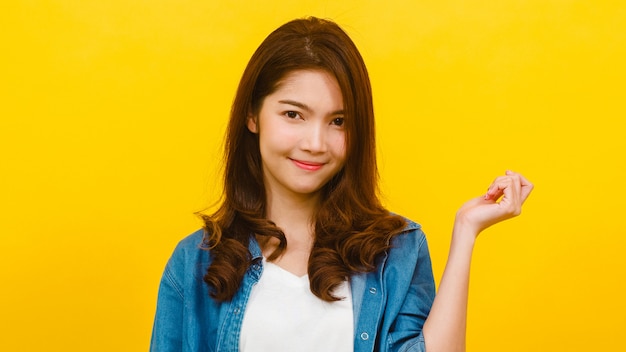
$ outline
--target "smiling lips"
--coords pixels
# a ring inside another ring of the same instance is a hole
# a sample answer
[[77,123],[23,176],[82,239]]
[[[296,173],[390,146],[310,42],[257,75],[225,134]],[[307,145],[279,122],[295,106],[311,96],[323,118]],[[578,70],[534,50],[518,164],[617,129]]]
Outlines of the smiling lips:
[[309,171],[315,171],[320,169],[324,164],[325,163],[320,163],[304,161],[292,159],[290,159],[296,166],[302,169]]

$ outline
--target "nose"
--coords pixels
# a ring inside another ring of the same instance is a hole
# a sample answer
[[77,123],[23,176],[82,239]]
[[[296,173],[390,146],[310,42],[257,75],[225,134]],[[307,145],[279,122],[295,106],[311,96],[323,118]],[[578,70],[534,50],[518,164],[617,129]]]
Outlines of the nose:
[[312,153],[321,153],[326,151],[326,131],[323,124],[319,123],[312,123],[305,127],[301,145],[302,149],[308,151]]

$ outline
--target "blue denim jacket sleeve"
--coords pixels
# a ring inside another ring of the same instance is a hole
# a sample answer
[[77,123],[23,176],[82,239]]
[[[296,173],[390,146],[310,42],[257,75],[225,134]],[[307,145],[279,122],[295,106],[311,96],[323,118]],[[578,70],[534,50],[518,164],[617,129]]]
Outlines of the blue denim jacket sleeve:
[[181,244],[179,244],[167,264],[163,273],[159,287],[157,308],[152,332],[151,345],[150,350],[154,352],[177,351],[182,351],[182,346],[184,291],[181,278],[175,277],[178,273],[173,269],[180,266],[184,266],[184,255],[176,253],[183,250]]
[[216,304],[209,296],[207,287],[202,280],[210,261],[208,251],[200,249],[202,243],[203,231],[199,230],[181,241],[177,246],[165,267],[159,288],[157,306],[152,333],[150,349],[151,352],[196,351],[212,351],[216,329],[216,323],[221,316]]
[[156,313],[152,332],[151,351],[157,351],[161,352],[170,351],[182,351],[182,345],[183,298],[182,291],[175,279],[170,269],[166,266],[159,288],[159,302]]
[[[425,351],[425,344],[422,329],[435,297],[435,286],[429,252],[425,237],[419,230],[416,242],[417,246],[412,248],[417,252],[416,264],[413,268],[405,267],[410,278],[408,286],[401,285],[395,289],[400,292],[404,291],[407,293],[402,301],[401,294],[397,296],[402,302],[398,309],[395,319],[391,325],[387,342],[390,351],[405,351],[420,352]],[[404,258],[393,258],[391,261],[395,262],[407,260]],[[391,302],[389,306],[395,306],[395,302]],[[387,311],[388,316],[393,312]],[[392,267],[395,264],[389,263]]]
[[435,293],[435,287],[430,257],[426,239],[418,224],[410,222],[404,232],[393,238],[392,247],[378,266],[378,271],[352,277],[353,298],[355,306],[355,352],[373,351],[404,351],[421,352],[425,350],[422,328],[431,308]]

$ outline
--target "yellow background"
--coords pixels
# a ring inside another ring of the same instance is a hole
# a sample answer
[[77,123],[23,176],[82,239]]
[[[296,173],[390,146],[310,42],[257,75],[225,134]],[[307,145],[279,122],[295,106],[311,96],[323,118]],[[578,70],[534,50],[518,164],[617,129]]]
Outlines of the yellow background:
[[252,51],[270,31],[291,18],[314,15],[337,20],[355,40],[368,64],[374,88],[383,196],[389,208],[422,223],[428,235],[437,279],[443,270],[454,212],[464,200],[483,193],[493,177],[509,168],[522,172],[537,185],[521,217],[487,230],[478,241],[472,271],[468,335],[468,351],[626,351],[625,256],[625,158],[626,7],[622,1],[533,0],[529,1],[300,1],[202,1],[180,0],[3,1],[0,13],[0,351],[142,351],[148,346],[161,270],[178,240],[201,225],[192,213],[212,204],[218,194],[219,158],[223,132],[236,84]]

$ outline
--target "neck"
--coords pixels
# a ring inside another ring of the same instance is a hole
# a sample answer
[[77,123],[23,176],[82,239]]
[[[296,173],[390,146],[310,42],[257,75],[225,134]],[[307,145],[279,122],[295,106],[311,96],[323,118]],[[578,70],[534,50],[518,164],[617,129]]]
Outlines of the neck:
[[[287,241],[287,247],[281,256],[274,261],[276,264],[298,276],[306,275],[307,271],[307,266],[308,260],[314,241],[314,228],[313,217],[318,204],[319,197],[317,194],[304,196],[291,196],[287,197],[268,194],[267,201],[267,217],[283,230]],[[270,239],[261,244],[264,255],[267,257],[276,249],[277,241]]]
[[316,194],[314,195],[298,196],[300,195],[285,197],[287,196],[268,195],[267,200],[267,211],[266,216],[284,231],[288,241],[298,241],[312,239],[313,229],[313,218],[318,202],[319,196]]

